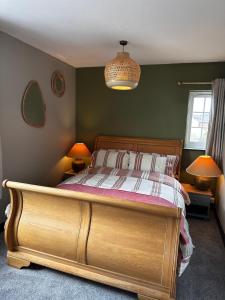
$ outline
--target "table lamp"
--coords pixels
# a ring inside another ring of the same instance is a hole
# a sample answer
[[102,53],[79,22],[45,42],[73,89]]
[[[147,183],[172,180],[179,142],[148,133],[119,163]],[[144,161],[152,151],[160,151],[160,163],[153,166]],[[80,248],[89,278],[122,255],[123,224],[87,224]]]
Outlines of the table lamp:
[[89,150],[85,144],[83,143],[75,143],[71,149],[70,150],[67,156],[73,158],[72,167],[75,172],[78,172],[84,169],[85,165],[85,163],[84,159],[91,156],[91,154]]
[[187,172],[188,173],[195,176],[195,184],[198,189],[202,190],[206,190],[210,187],[211,179],[219,176],[222,174],[219,168],[211,156],[205,155],[201,155],[191,163],[186,170]]

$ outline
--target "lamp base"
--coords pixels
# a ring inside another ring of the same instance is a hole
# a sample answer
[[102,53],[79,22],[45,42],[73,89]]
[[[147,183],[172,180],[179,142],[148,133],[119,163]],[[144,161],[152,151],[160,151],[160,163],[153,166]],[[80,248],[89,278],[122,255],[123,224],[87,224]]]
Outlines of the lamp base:
[[85,168],[85,164],[83,160],[81,159],[77,159],[73,161],[72,164],[72,168],[76,173],[81,171]]
[[209,177],[197,176],[195,178],[195,185],[197,188],[198,189],[204,191],[204,190],[208,190],[210,188],[211,182],[210,178]]

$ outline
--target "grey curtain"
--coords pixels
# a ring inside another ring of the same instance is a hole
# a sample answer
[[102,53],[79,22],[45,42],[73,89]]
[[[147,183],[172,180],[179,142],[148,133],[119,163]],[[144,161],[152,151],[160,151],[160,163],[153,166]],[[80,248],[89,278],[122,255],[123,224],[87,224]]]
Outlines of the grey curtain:
[[208,136],[206,148],[206,153],[212,156],[222,170],[222,164],[223,156],[225,156],[224,150],[225,150],[224,146],[225,142],[225,79],[216,79],[213,84],[213,95],[212,104],[211,123],[210,121]]

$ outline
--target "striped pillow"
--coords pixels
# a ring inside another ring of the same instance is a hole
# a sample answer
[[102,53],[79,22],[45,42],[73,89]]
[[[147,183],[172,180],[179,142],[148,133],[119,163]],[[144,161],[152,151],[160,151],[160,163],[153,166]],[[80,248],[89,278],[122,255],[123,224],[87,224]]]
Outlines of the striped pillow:
[[99,150],[94,152],[92,156],[93,156],[92,165],[90,166],[95,167],[106,167],[122,169],[128,169],[128,166],[129,156],[127,152],[128,151],[120,150],[107,150],[101,149]]
[[129,169],[131,170],[144,171],[153,172],[157,172],[168,175],[169,176],[174,176],[176,172],[177,165],[179,161],[179,157],[174,155],[163,155],[155,153],[149,154],[148,153],[130,152],[129,161]]

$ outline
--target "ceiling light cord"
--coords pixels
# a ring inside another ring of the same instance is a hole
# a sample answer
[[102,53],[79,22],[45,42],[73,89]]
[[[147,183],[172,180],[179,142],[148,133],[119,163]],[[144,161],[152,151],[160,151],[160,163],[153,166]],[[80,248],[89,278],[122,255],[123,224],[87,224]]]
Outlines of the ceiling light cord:
[[128,43],[129,42],[125,40],[122,40],[118,43],[123,47],[123,51],[124,53],[124,48]]

